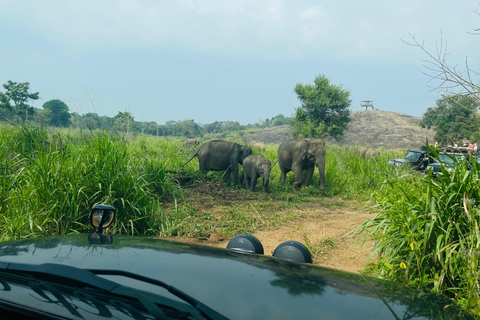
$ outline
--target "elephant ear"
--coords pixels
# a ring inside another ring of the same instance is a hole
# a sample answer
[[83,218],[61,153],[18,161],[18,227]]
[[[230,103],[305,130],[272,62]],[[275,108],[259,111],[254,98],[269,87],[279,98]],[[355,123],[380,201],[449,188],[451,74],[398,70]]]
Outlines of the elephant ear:
[[302,160],[306,160],[305,159],[307,156],[309,145],[309,141],[307,140],[305,140],[301,143],[300,148],[300,155]]
[[240,151],[240,159],[242,164],[243,162],[243,160],[252,153],[252,149],[250,147],[242,145]]

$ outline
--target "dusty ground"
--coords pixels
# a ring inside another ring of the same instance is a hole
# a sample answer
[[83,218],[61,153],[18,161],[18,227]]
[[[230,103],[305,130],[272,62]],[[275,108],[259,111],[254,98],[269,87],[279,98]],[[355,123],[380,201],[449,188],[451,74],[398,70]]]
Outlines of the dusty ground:
[[[251,214],[262,219],[262,215],[266,215],[283,210],[295,218],[289,220],[276,227],[267,227],[252,233],[263,243],[265,255],[271,255],[276,247],[284,241],[295,240],[314,248],[313,256],[314,264],[352,272],[364,269],[373,245],[370,240],[361,248],[359,238],[353,235],[346,235],[366,220],[372,218],[374,214],[365,209],[366,204],[338,199],[323,198],[319,199],[312,199],[306,203],[297,203],[293,206],[282,208],[283,200],[273,200],[273,205],[259,213],[256,209],[251,209]],[[248,203],[265,199],[263,194],[251,194],[244,190],[225,190],[214,183],[203,183],[192,187],[190,191],[190,204],[196,207],[198,215],[206,211],[215,215],[229,206],[239,206],[246,212],[250,209]],[[167,239],[184,242],[196,243],[225,248],[231,239],[213,230],[208,238],[168,237]],[[374,262],[377,257],[373,256],[368,262]]]

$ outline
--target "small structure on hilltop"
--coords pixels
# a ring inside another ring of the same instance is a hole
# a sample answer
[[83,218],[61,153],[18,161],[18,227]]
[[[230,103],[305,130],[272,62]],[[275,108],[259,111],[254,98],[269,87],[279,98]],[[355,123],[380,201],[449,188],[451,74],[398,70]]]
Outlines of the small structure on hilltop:
[[365,101],[361,101],[361,107],[366,109],[365,110],[365,111],[369,109],[367,108],[371,108],[371,110],[375,110],[375,107],[373,105],[373,101],[369,100],[363,100]]

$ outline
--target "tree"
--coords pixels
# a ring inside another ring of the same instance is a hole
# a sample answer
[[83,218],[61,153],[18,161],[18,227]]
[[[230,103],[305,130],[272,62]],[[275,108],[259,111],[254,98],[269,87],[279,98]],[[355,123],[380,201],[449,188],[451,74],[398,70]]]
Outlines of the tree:
[[282,114],[280,114],[272,118],[272,126],[277,126],[284,125],[289,123],[291,119],[288,117],[286,117]]
[[219,133],[223,131],[223,122],[216,121],[213,123],[207,124],[203,127],[206,133]]
[[58,127],[66,127],[70,125],[70,118],[69,109],[67,105],[63,101],[56,99],[47,101],[43,105],[43,109],[51,111],[49,115],[50,120],[49,123],[50,125]]
[[457,95],[445,96],[437,100],[437,106],[432,108],[428,108],[421,122],[421,126],[428,129],[433,128],[436,130],[435,140],[443,144],[460,142],[464,139],[472,140],[477,132],[480,125],[480,120],[477,116],[477,110],[480,105],[480,101],[477,101],[474,97],[458,94]]
[[39,92],[29,93],[29,82],[19,83],[9,80],[3,86],[6,92],[0,92],[0,108],[3,108],[9,111],[13,116],[18,118],[24,121],[27,121],[29,116],[34,115],[34,108],[26,103],[30,100],[35,100],[39,99]]
[[347,125],[350,120],[349,115],[350,113],[348,109],[351,103],[349,90],[343,90],[341,85],[332,85],[329,79],[322,75],[317,75],[313,84],[307,84],[297,83],[294,90],[302,105],[296,109],[295,115],[291,122],[294,129],[292,133],[294,136],[315,137],[321,138],[327,136],[338,137],[342,135]]
[[198,137],[202,135],[201,127],[191,119],[187,119],[189,120],[184,120],[180,122],[179,123],[181,130],[181,135],[186,137],[189,138],[193,138]]
[[78,121],[78,127],[92,131],[92,130],[101,128],[100,122],[98,114],[90,112],[80,116],[80,117]]
[[127,134],[130,133],[130,127],[134,122],[134,118],[131,114],[131,113],[126,111],[124,112],[118,112],[118,114],[114,116],[113,120],[114,122],[115,129],[126,132]]

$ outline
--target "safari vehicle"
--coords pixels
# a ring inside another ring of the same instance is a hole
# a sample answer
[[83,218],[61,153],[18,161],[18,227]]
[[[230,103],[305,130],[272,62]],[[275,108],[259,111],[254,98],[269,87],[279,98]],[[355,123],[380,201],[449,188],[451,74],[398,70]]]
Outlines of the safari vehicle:
[[[466,154],[462,153],[449,153],[441,152],[437,154],[436,161],[431,163],[427,166],[427,170],[431,171],[434,177],[444,174],[442,172],[442,166],[446,171],[451,172],[460,164],[468,159]],[[472,167],[469,165],[470,169]]]
[[422,148],[421,150],[409,150],[404,157],[399,159],[391,159],[388,163],[397,167],[404,166],[408,165],[413,167],[414,169],[422,171],[426,169],[429,163],[433,161],[431,152],[427,150]]
[[300,242],[289,241],[279,245],[271,257],[263,255],[263,245],[252,235],[241,235],[232,239],[225,249],[140,237],[110,235],[103,231],[114,219],[116,211],[112,206],[98,205],[93,208],[90,219],[96,231],[89,235],[83,234],[0,243],[0,314],[2,319],[355,319],[472,319],[463,309],[446,297],[358,274],[344,272],[312,265],[311,254]]

